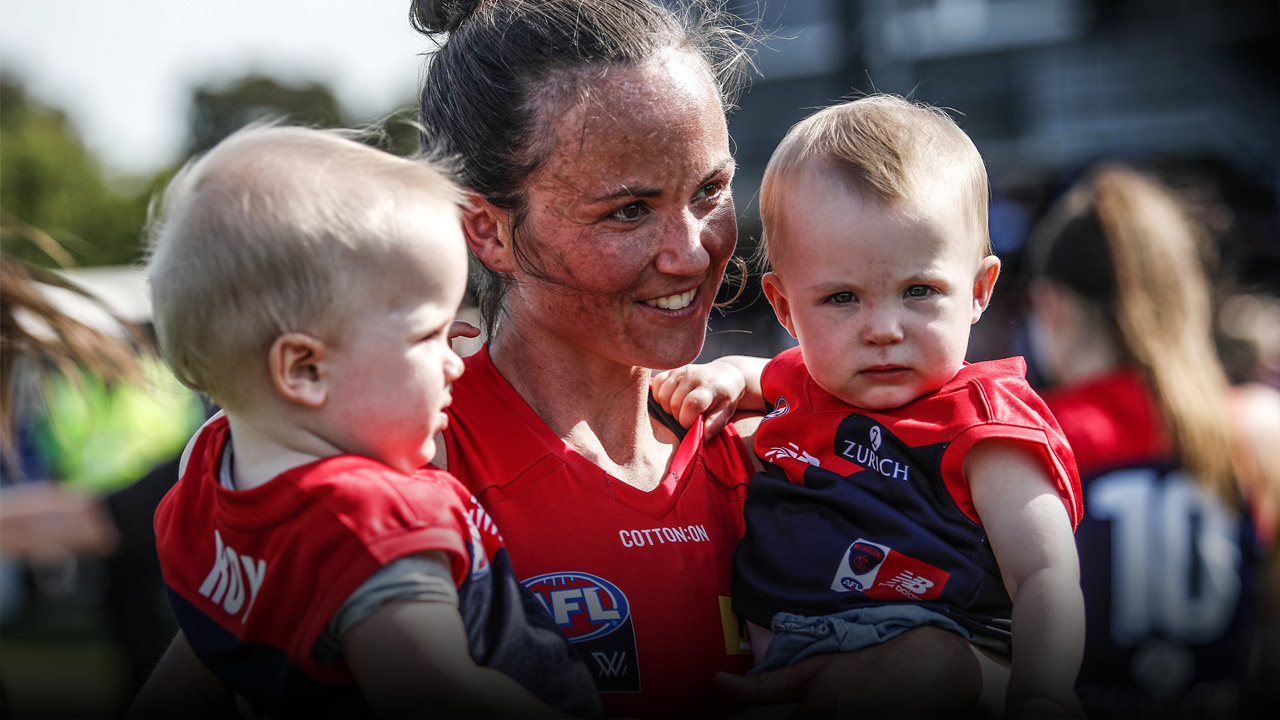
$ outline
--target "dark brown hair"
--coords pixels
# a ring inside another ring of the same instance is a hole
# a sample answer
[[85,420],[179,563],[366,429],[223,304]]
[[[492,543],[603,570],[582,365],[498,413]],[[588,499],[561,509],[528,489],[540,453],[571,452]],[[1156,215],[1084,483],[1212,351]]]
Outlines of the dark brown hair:
[[[514,229],[524,214],[524,190],[529,177],[546,161],[551,149],[545,126],[555,114],[580,98],[597,74],[617,65],[636,65],[669,48],[688,49],[704,60],[719,89],[725,110],[733,105],[749,70],[756,30],[725,11],[720,0],[685,0],[682,11],[673,11],[655,0],[414,0],[409,16],[415,28],[437,39],[439,47],[429,61],[420,95],[420,117],[425,141],[457,159],[463,183],[498,207],[510,211]],[[477,298],[484,324],[493,331],[510,278],[480,266]],[[530,265],[517,246],[517,259]]]

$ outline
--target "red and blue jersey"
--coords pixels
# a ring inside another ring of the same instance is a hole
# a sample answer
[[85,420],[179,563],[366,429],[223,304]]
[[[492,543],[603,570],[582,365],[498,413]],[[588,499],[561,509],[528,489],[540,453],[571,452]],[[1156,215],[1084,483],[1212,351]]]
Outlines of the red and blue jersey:
[[1081,515],[1080,485],[1070,447],[1044,404],[1026,382],[1022,358],[968,364],[942,388],[898,409],[875,411],[857,409],[824,390],[810,377],[798,347],[779,354],[762,373],[762,389],[772,408],[757,430],[754,449],[767,468],[753,479],[745,506],[747,531],[735,561],[734,606],[745,618],[766,628],[777,612],[819,617],[862,606],[909,601],[946,615],[971,632],[1008,642],[1012,606],[963,473],[965,454],[978,442],[994,438],[1013,439],[1038,448],[1074,527]]
[[1153,397],[1140,374],[1125,369],[1070,388],[1043,394],[1074,448],[1084,486],[1086,511],[1077,533],[1086,611],[1086,647],[1076,690],[1090,717],[1239,717],[1248,714],[1243,704],[1243,681],[1255,618],[1261,558],[1253,522],[1243,503],[1232,507],[1196,482],[1179,464]]
[[389,562],[414,553],[441,551],[448,556],[474,661],[507,673],[547,702],[571,711],[590,712],[597,700],[585,670],[545,614],[513,579],[499,530],[471,495],[448,474],[431,469],[407,476],[370,459],[352,455],[330,457],[290,469],[261,486],[243,491],[229,490],[218,482],[222,457],[231,440],[229,423],[221,416],[203,427],[193,442],[185,472],[158,507],[155,518],[158,553],[171,604],[189,644],[204,663],[233,691],[249,702],[257,713],[281,716],[363,716],[371,714],[345,662],[317,652],[317,643],[337,610],[364,581]]
[[466,373],[455,383],[446,440],[450,469],[502,526],[518,578],[539,598],[592,670],[607,714],[629,716],[722,714],[734,708],[712,685],[716,671],[745,673],[752,659],[745,635],[729,605],[732,555],[742,533],[742,505],[751,471],[750,458],[733,429],[704,445],[700,422],[683,438],[660,485],[647,493],[616,479],[565,444],[526,403],[493,365],[486,348],[466,359]]

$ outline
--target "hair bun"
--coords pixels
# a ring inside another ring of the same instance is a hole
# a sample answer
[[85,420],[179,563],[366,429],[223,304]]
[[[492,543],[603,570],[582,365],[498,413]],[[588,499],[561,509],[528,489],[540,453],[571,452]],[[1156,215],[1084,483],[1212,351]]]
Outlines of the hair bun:
[[453,32],[472,16],[484,0],[413,0],[410,12],[410,18],[413,25],[418,31],[429,34],[436,33]]

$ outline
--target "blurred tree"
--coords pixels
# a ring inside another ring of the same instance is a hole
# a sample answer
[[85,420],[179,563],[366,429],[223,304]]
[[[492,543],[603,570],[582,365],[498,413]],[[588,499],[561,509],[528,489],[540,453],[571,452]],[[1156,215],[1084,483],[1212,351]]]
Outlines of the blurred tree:
[[204,152],[236,130],[251,122],[267,118],[281,118],[291,123],[325,127],[339,126],[343,124],[343,115],[339,103],[325,84],[317,82],[296,86],[282,84],[273,78],[255,74],[243,77],[221,88],[202,86],[193,92],[190,116],[190,153]]
[[145,219],[148,193],[126,179],[106,180],[100,163],[84,145],[62,111],[42,105],[28,97],[21,83],[12,77],[0,76],[0,191],[0,240],[7,252],[38,265],[83,266],[129,263],[139,259],[142,251],[140,231]]
[[419,134],[416,124],[416,107],[412,101],[403,108],[390,111],[374,121],[359,121],[345,114],[332,92],[324,83],[314,82],[298,85],[287,85],[273,78],[255,74],[251,74],[216,87],[208,85],[199,87],[193,92],[190,111],[189,152],[196,153],[205,151],[236,130],[252,122],[268,118],[276,118],[291,123],[322,127],[356,127],[370,129],[365,142],[398,155],[408,155],[418,152]]
[[[8,253],[37,265],[66,267],[137,263],[144,256],[143,231],[148,200],[166,184],[186,156],[149,178],[110,178],[95,155],[84,145],[63,110],[48,107],[29,97],[19,79],[0,75],[0,213],[0,242]],[[330,89],[323,82],[289,85],[256,73],[217,87],[206,85],[192,91],[188,154],[205,151],[240,126],[272,116],[293,123],[325,127],[341,126],[350,123]],[[371,132],[365,141],[399,155],[410,155],[419,149],[413,109],[391,111],[374,123],[381,132]]]
[[379,148],[400,156],[410,156],[416,154],[420,148],[420,133],[417,121],[417,111],[416,106],[411,106],[391,113],[382,118],[378,124],[381,130],[382,137],[376,142],[370,142]]

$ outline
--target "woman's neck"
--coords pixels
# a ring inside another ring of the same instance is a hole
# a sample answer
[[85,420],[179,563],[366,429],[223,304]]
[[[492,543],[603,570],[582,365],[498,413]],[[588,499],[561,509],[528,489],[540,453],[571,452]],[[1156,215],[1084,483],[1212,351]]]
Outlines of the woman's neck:
[[1096,303],[1081,302],[1068,329],[1069,339],[1062,347],[1068,354],[1061,364],[1062,384],[1076,384],[1113,372],[1126,364],[1126,359],[1119,340],[1112,333],[1113,322],[1104,308]]
[[619,364],[543,336],[531,337],[510,326],[501,329],[488,345],[493,364],[537,414],[569,446],[618,479],[644,490],[653,489],[661,480],[678,439],[651,419],[648,411],[649,369]]

